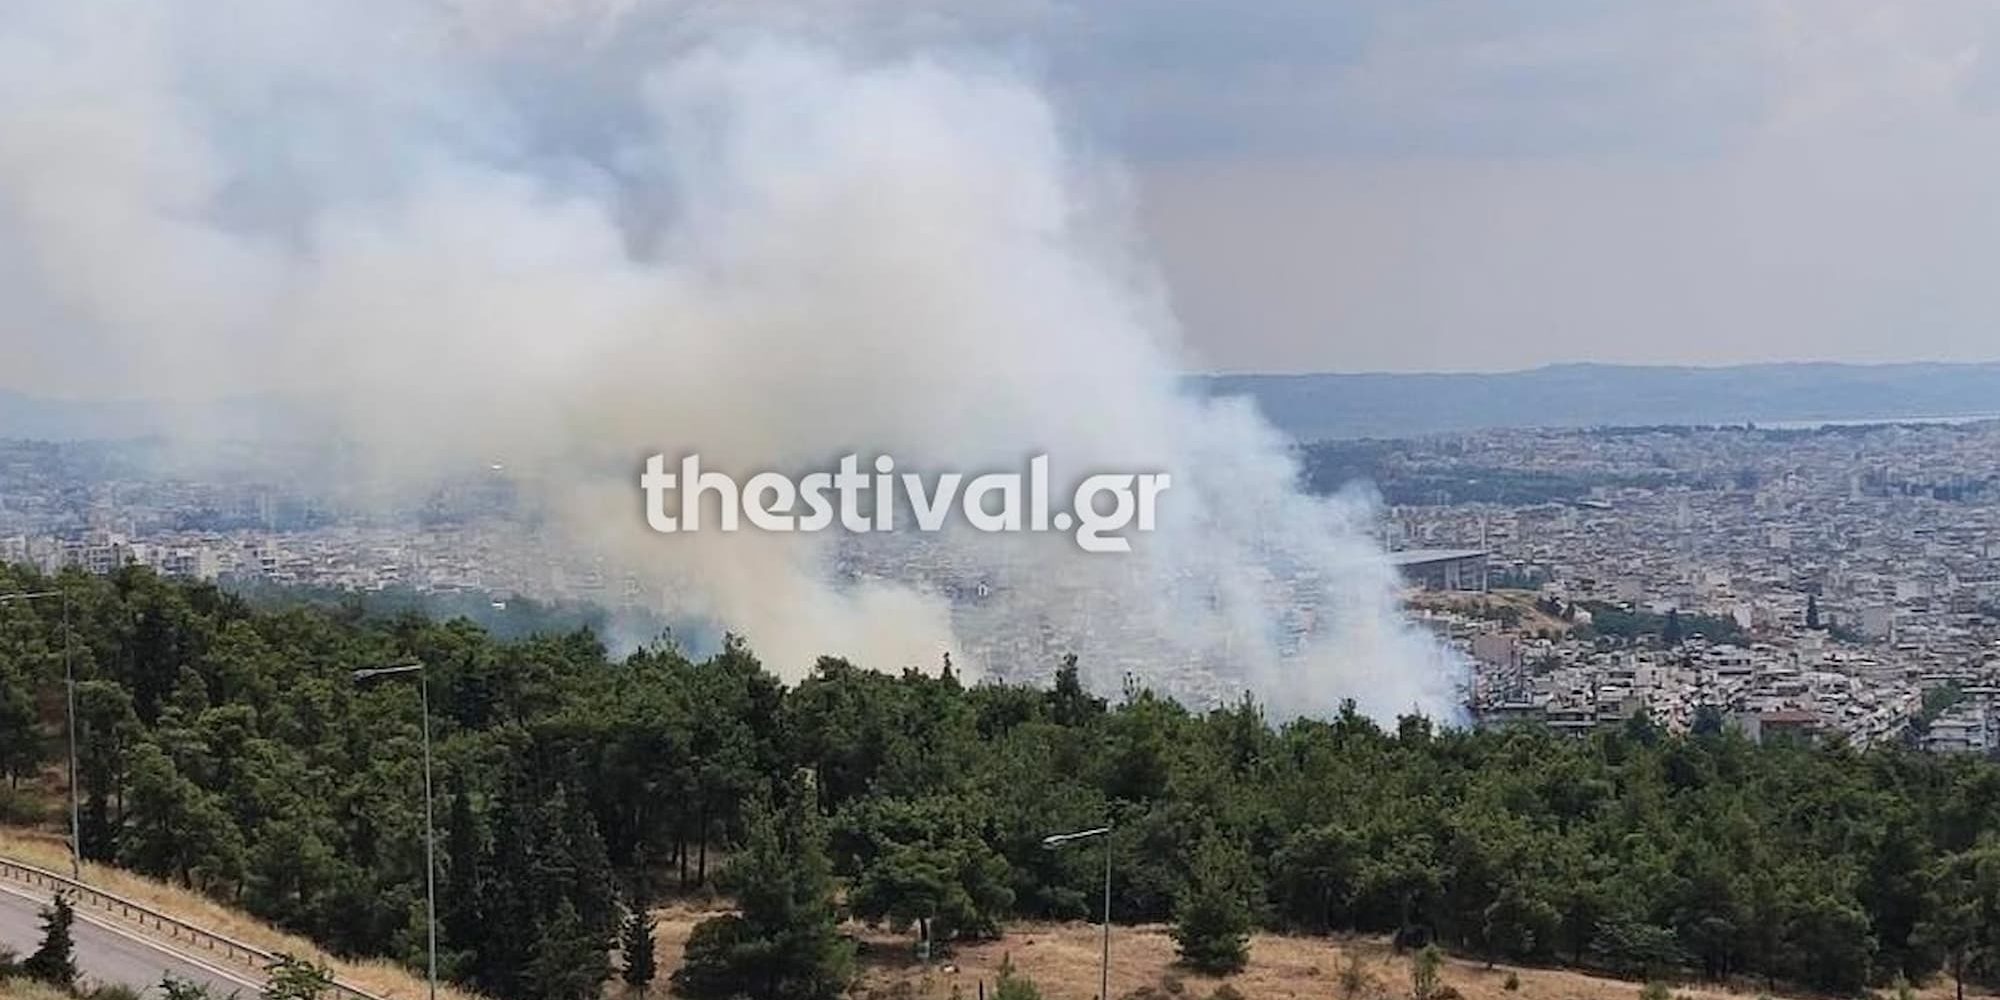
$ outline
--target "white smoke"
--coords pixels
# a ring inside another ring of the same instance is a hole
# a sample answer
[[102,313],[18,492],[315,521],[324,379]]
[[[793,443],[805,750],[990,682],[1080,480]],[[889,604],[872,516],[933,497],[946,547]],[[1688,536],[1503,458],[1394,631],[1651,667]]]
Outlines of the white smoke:
[[[622,32],[620,20],[557,6],[155,2],[87,4],[56,0],[16,5],[0,28],[0,281],[6,354],[35,360],[40,379],[174,395],[272,389],[312,404],[382,482],[419,486],[469,462],[502,461],[573,543],[647,579],[677,611],[703,613],[744,633],[773,669],[795,676],[823,652],[886,669],[933,664],[949,649],[961,664],[1008,677],[1045,674],[1053,654],[1073,648],[1100,689],[1126,674],[1177,693],[1220,698],[1250,689],[1278,715],[1326,712],[1350,696],[1371,714],[1454,713],[1456,661],[1399,616],[1395,573],[1369,536],[1366,504],[1302,496],[1284,442],[1244,406],[1187,398],[1173,320],[1135,248],[1117,171],[1078,152],[1048,103],[1014,71],[962,54],[852,56],[853,46],[684,19],[674,31]],[[1066,538],[958,534],[861,546],[864,562],[900,567],[856,580],[837,572],[834,537],[646,533],[635,478],[642,455],[691,451],[735,472],[825,466],[845,451],[894,454],[903,469],[1018,471],[1030,453],[1049,452],[1059,484],[1090,471],[1172,471],[1158,530],[1126,556],[1081,555]],[[978,584],[986,596],[953,602],[946,589]]]

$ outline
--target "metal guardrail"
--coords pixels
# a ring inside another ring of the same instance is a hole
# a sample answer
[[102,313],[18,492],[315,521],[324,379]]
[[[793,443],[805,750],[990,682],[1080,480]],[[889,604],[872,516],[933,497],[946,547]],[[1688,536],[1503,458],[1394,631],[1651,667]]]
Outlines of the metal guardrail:
[[[185,950],[192,954],[199,951],[246,967],[261,975],[278,955],[193,925],[126,898],[30,864],[0,857],[0,878],[68,895],[74,904],[85,905],[166,937],[170,941],[186,945]],[[381,997],[336,981],[331,984],[329,991],[337,1000],[385,1000]]]

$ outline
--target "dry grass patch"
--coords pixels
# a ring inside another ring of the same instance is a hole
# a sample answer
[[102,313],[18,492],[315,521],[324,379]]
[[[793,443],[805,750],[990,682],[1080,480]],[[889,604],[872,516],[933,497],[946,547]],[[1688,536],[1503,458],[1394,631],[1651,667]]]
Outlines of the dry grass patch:
[[[1112,928],[1111,996],[1116,1000],[1208,1000],[1225,984],[1247,1000],[1407,1000],[1411,994],[1410,956],[1395,954],[1384,939],[1353,937],[1317,938],[1259,934],[1252,938],[1249,966],[1241,974],[1223,978],[1195,975],[1175,966],[1175,947],[1164,925]],[[874,1000],[977,1000],[982,981],[990,996],[1003,957],[1038,986],[1045,1000],[1090,1000],[1098,994],[1101,948],[1098,927],[1078,924],[1018,925],[999,941],[960,947],[945,961],[925,969],[900,957],[908,954],[908,940],[859,931],[872,956],[894,956],[865,963],[856,996]],[[1441,971],[1441,983],[1466,1000],[1637,1000],[1643,984],[1564,970],[1500,966],[1447,958]],[[1671,989],[1677,1000],[1749,1000],[1761,992],[1684,983]],[[1342,988],[1343,972],[1352,956],[1365,987],[1350,998]],[[1949,979],[1939,979],[1918,993],[1927,1000],[1944,1000],[1952,995]],[[1505,988],[1510,972],[1519,981],[1516,991]]]
[[41,983],[23,978],[0,979],[0,1000],[76,1000],[71,995]]

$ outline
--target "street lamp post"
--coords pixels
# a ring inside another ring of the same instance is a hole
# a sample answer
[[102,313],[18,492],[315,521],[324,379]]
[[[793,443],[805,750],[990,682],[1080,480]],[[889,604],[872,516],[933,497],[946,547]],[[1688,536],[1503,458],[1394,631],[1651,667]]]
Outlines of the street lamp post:
[[0,595],[0,604],[31,601],[39,599],[60,598],[62,610],[63,650],[66,696],[66,723],[68,750],[68,792],[70,817],[72,877],[80,880],[81,870],[80,816],[77,783],[78,778],[75,685],[71,652],[70,603],[66,589],[5,595]]
[[1113,829],[1109,824],[1102,827],[1045,837],[1041,843],[1045,849],[1055,849],[1070,843],[1096,837],[1103,837],[1105,844],[1105,867],[1104,871],[1101,976],[1099,1000],[1109,1000],[1109,943],[1111,900],[1112,845],[1110,835]]
[[430,1000],[436,1000],[437,986],[437,922],[435,904],[435,841],[433,821],[433,792],[428,697],[428,680],[423,664],[414,662],[392,666],[357,670],[352,673],[353,680],[360,682],[376,677],[414,673],[418,675],[422,716],[422,738],[424,773],[426,864],[426,898],[428,934],[428,984]]

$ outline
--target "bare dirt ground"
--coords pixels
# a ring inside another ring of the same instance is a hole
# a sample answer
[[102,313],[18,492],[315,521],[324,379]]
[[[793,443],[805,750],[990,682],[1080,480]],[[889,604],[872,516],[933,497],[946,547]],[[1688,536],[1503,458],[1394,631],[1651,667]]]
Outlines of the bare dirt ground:
[[1411,607],[1446,610],[1498,619],[1506,608],[1519,615],[1517,627],[1527,634],[1548,633],[1554,635],[1566,635],[1575,624],[1549,615],[1534,605],[1539,595],[1532,591],[1514,590],[1495,590],[1490,592],[1468,594],[1415,591],[1408,594],[1406,599]]

